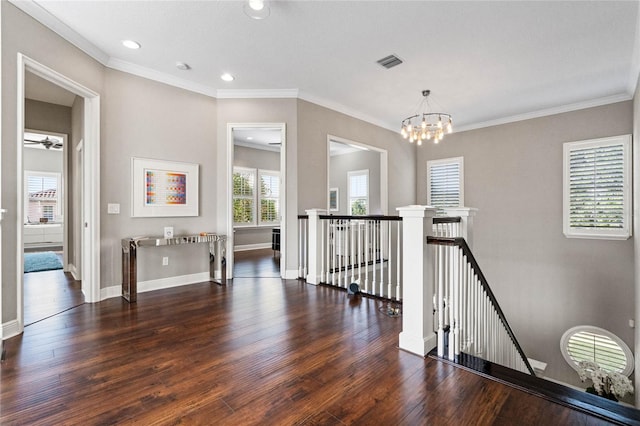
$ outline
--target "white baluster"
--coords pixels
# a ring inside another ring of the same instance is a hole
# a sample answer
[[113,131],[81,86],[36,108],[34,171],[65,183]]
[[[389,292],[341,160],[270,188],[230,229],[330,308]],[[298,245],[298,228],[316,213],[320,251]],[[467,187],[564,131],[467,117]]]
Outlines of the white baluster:
[[321,245],[320,249],[319,254],[321,258],[320,265],[320,278],[321,276],[320,282],[327,282],[324,279],[326,271],[326,261],[324,256],[325,254],[326,236],[325,227],[326,223],[326,219],[324,220],[320,220],[321,230],[320,235],[321,241]]
[[439,262],[438,261],[437,292],[437,298],[438,320],[438,328],[437,332],[438,340],[437,352],[439,357],[444,357],[444,323],[445,319],[444,310],[444,266],[443,246],[437,246]]
[[392,248],[392,223],[389,219],[387,222],[387,236],[386,236],[388,244],[388,253],[387,257],[388,259],[387,268],[388,276],[387,283],[388,281],[387,297],[391,299],[393,298],[392,285],[392,267],[393,263]]
[[402,263],[401,254],[401,231],[402,221],[396,221],[397,238],[396,241],[397,250],[396,261],[396,273],[397,277],[396,292],[396,300],[402,300],[401,283],[401,267]]
[[365,278],[364,283],[365,293],[369,293],[369,271],[370,249],[370,229],[371,221],[366,219],[365,224]]

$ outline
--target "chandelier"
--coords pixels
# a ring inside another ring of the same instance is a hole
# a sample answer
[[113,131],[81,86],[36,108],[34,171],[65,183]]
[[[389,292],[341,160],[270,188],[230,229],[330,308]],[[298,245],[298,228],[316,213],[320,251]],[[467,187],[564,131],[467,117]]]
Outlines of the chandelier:
[[[443,139],[445,133],[452,133],[452,117],[449,113],[429,112],[424,112],[404,119],[401,124],[401,135],[412,143],[417,141],[417,145],[421,145],[423,140],[429,140],[433,139],[434,143],[437,143]],[[422,90],[423,99],[421,105],[428,104],[427,98],[430,94],[431,90]]]

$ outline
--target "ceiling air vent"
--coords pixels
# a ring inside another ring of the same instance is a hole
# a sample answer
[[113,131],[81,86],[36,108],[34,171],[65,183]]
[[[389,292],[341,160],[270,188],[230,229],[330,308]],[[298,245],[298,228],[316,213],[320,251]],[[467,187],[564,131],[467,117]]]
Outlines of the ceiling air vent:
[[399,65],[404,62],[401,59],[394,55],[390,55],[377,61],[377,63],[386,68],[389,69],[395,66]]

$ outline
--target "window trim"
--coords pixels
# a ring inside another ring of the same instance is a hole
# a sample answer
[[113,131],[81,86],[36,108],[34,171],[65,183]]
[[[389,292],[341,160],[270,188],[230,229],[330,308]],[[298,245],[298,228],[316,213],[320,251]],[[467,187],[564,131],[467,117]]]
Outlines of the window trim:
[[[366,175],[367,179],[366,190],[366,211],[365,216],[370,213],[370,180],[369,169],[365,169],[361,170],[353,170],[347,172],[347,178],[348,206],[347,204],[348,211],[348,215],[352,215],[352,206],[351,183],[351,178],[354,176],[359,176]],[[357,198],[362,198],[361,196]]]
[[581,326],[572,327],[563,334],[560,341],[560,349],[563,356],[566,361],[571,367],[577,371],[581,369],[568,352],[568,342],[572,336],[580,332],[585,332],[602,335],[607,337],[616,343],[624,353],[626,358],[626,365],[622,372],[620,373],[628,377],[633,371],[635,366],[635,362],[633,353],[629,347],[621,338],[609,331],[596,326],[584,325],[579,325]]
[[[632,203],[631,180],[631,135],[622,135],[618,136],[570,142],[563,143],[563,234],[568,238],[598,239],[617,240],[626,240],[632,236],[632,222],[631,209]],[[623,151],[623,227],[619,229],[571,228],[570,223],[570,190],[569,186],[570,178],[570,169],[569,164],[571,152],[578,149],[592,148],[610,146],[612,145],[622,145]]]
[[[431,167],[444,164],[457,164],[459,172],[459,202],[457,206],[445,206],[448,207],[464,207],[464,157],[461,156],[455,157],[433,160],[428,160],[426,164],[427,180],[427,205],[432,206],[431,193]],[[445,207],[437,207],[441,209]]]

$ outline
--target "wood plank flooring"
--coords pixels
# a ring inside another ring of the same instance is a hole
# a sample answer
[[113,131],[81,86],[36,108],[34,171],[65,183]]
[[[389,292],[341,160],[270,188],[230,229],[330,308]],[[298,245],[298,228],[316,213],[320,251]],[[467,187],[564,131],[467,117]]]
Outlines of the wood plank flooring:
[[84,296],[81,290],[81,281],[74,281],[70,273],[65,273],[61,270],[51,270],[53,271],[33,272],[24,274],[24,323],[28,325],[76,306],[84,303]]
[[253,277],[263,278],[270,277],[280,277],[280,253],[268,249],[260,249],[234,252],[234,277],[238,277],[242,278]]
[[6,341],[7,359],[0,368],[0,425],[206,424],[227,425],[540,425],[594,425],[607,423],[436,360],[415,356],[396,348],[402,319],[388,317],[379,311],[380,301],[365,298],[349,299],[345,292],[333,288],[309,285],[295,280],[236,278],[227,286],[203,283],[139,294],[137,305],[116,297],[96,304],[85,304],[31,325],[24,334]]

